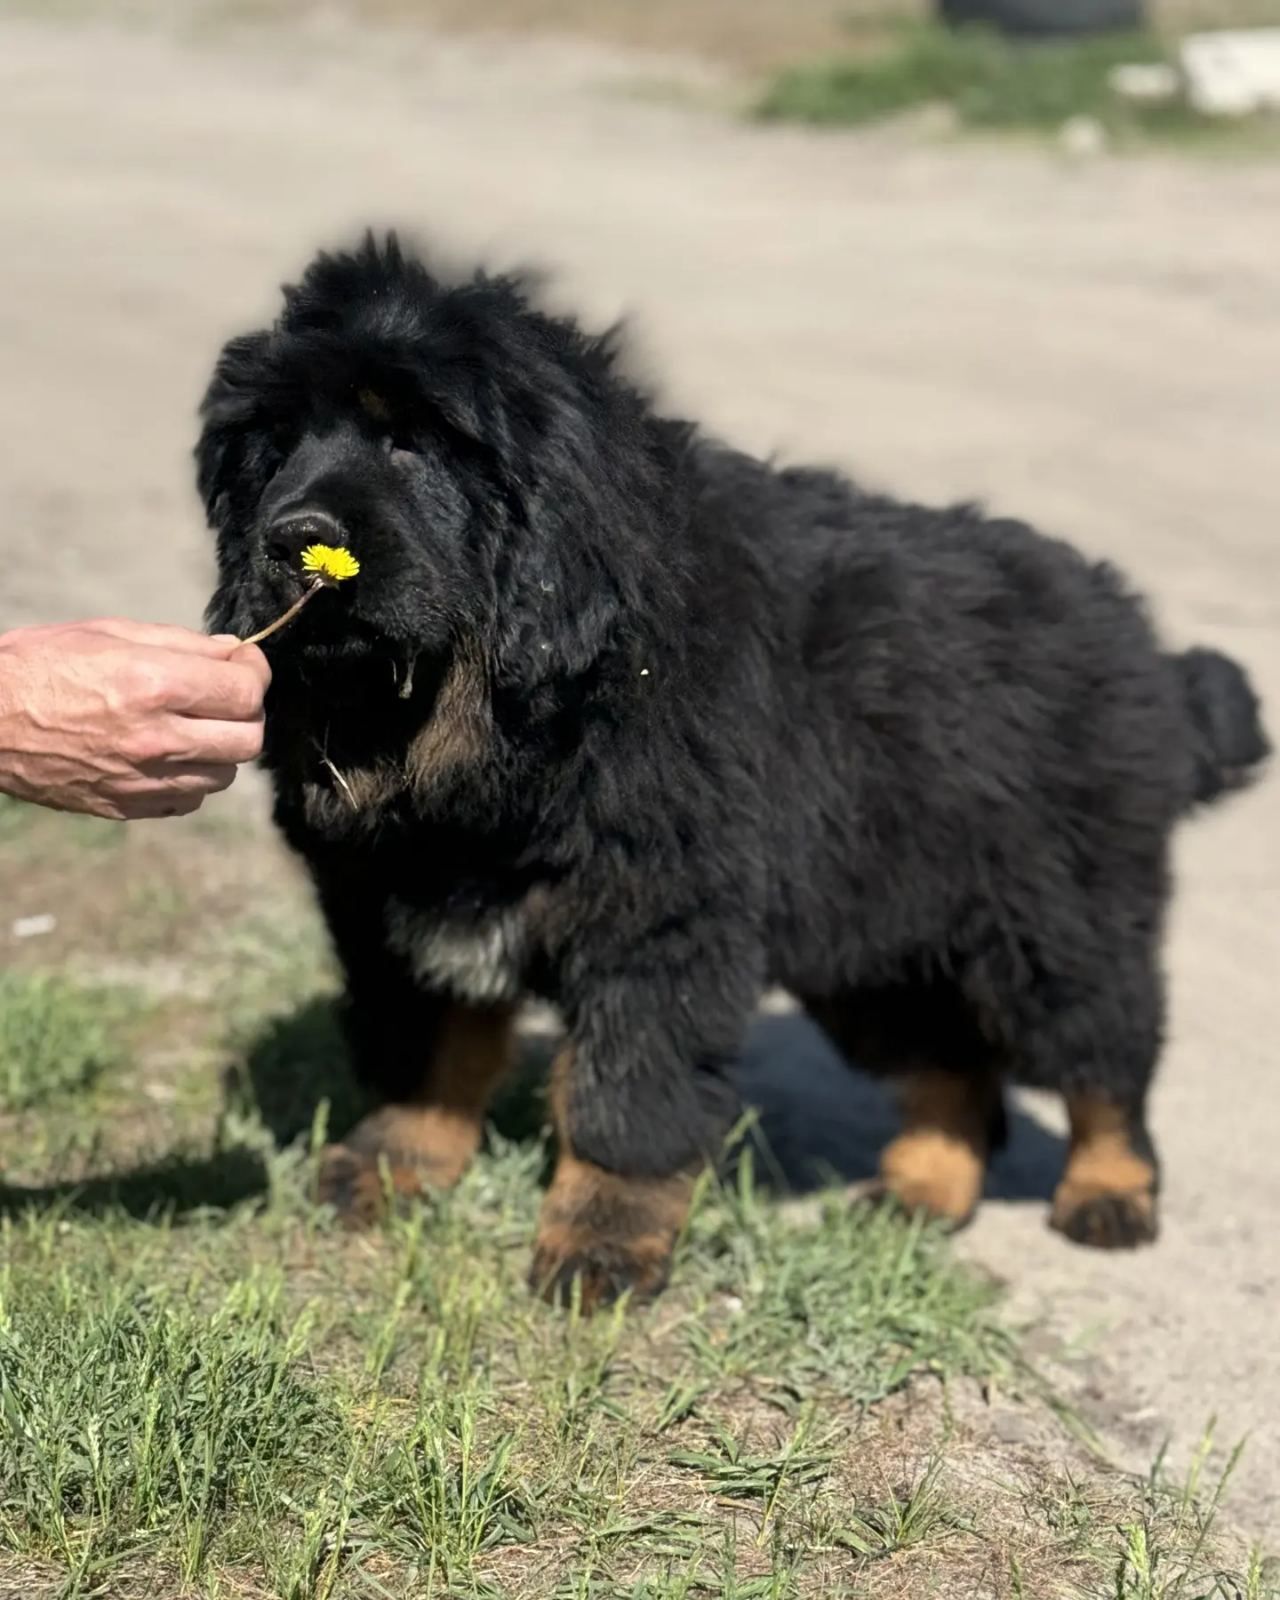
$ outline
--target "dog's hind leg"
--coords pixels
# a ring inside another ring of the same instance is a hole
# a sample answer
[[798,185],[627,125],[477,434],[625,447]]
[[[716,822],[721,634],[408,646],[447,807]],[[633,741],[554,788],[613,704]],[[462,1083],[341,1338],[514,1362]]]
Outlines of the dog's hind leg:
[[1101,1248],[1127,1248],[1154,1241],[1158,1231],[1157,1203],[1158,1167],[1140,1104],[1122,1104],[1097,1091],[1079,1091],[1066,1095],[1070,1129],[1070,1146],[1064,1173],[1053,1198],[1051,1224],[1074,1242]]
[[989,1154],[1003,1124],[998,1080],[985,1072],[966,1075],[930,1067],[904,1071],[897,1086],[905,1126],[880,1155],[880,1183],[885,1194],[912,1212],[921,1212],[952,1227],[961,1227],[971,1219],[981,1199]]
[[1100,1248],[1128,1248],[1153,1241],[1157,1235],[1158,1161],[1145,1119],[1145,1105],[1163,1034],[1163,991],[1154,951],[1120,952],[1096,964],[1097,982],[1090,990],[1058,984],[1054,1006],[1019,1041],[1020,1075],[1035,1086],[1056,1088],[1065,1100],[1069,1122],[1069,1146],[1065,1167],[1052,1202],[1051,1225],[1077,1243]]
[[1005,1141],[1005,1119],[1001,1082],[988,1050],[950,1000],[904,989],[809,1003],[809,1011],[853,1065],[863,1065],[892,1079],[902,1114],[903,1128],[880,1153],[880,1176],[869,1192],[958,1229],[970,1220],[981,1199],[989,1155]]

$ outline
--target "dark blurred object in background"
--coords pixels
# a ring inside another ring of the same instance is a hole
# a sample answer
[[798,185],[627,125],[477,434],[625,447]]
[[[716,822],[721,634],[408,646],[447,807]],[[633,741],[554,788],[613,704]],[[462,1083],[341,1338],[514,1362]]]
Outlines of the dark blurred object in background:
[[1012,35],[1028,37],[1076,36],[1111,31],[1138,31],[1144,24],[1143,0],[938,0],[942,18],[951,25],[986,24]]

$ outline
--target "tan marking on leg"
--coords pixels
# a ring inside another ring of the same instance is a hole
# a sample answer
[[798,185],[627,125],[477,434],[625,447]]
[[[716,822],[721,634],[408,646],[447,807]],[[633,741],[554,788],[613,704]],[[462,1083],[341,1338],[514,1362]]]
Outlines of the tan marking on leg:
[[1132,1115],[1125,1109],[1094,1095],[1067,1096],[1070,1130],[1070,1148],[1064,1173],[1055,1194],[1051,1214],[1052,1225],[1076,1241],[1104,1248],[1124,1248],[1153,1240],[1157,1234],[1156,1171],[1153,1161],[1134,1147]]
[[582,1308],[589,1312],[631,1291],[638,1299],[650,1299],[665,1286],[674,1246],[689,1210],[694,1180],[688,1173],[665,1178],[627,1178],[576,1157],[571,1150],[566,1118],[571,1053],[566,1049],[556,1059],[551,1073],[550,1100],[561,1149],[541,1213],[530,1278],[534,1290],[553,1302],[569,1303],[577,1280]]
[[451,1186],[459,1180],[481,1143],[485,1112],[494,1089],[510,1067],[514,1052],[511,1007],[478,1009],[456,1006],[443,1017],[432,1060],[414,1101],[384,1105],[365,1117],[341,1144],[328,1147],[321,1161],[320,1198],[332,1201],[349,1221],[363,1224],[380,1214],[385,1197],[382,1169],[385,1162],[393,1192],[404,1196]]
[[957,1226],[968,1220],[979,1202],[984,1181],[987,1153],[987,1130],[992,1096],[985,1080],[971,1080],[956,1074],[932,1070],[910,1073],[901,1084],[901,1096],[905,1128],[881,1153],[880,1169],[883,1188],[909,1210],[923,1212]]

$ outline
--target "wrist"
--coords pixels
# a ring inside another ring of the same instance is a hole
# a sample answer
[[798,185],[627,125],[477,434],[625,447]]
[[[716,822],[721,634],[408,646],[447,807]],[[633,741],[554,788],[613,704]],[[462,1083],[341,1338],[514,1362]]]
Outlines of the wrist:
[[[5,721],[14,714],[22,698],[20,686],[21,668],[20,660],[12,648],[10,634],[0,634],[0,729]],[[0,741],[0,761],[4,760],[4,745]]]
[[22,653],[17,647],[15,633],[0,634],[0,793],[28,798],[27,787],[19,771],[28,752],[28,739],[24,737],[24,726],[28,721],[26,709],[29,700],[28,683],[29,674]]

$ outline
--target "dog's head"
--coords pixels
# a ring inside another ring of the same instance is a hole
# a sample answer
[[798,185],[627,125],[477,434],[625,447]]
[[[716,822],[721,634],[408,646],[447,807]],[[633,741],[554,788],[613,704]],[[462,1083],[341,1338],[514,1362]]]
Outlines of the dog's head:
[[670,427],[654,423],[641,396],[616,375],[612,345],[533,309],[521,280],[480,276],[448,286],[389,241],[370,240],[355,254],[318,256],[298,287],[286,289],[284,312],[273,329],[232,339],[224,348],[204,401],[197,457],[199,490],[218,538],[219,582],[208,613],[212,628],[246,635],[272,621],[303,591],[302,550],[315,543],[348,547],[361,564],[358,577],[315,599],[271,644],[279,661],[305,662],[309,675],[380,655],[395,661],[479,647],[497,679],[524,685],[587,669],[643,600],[651,574],[662,569],[674,443]]

